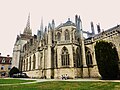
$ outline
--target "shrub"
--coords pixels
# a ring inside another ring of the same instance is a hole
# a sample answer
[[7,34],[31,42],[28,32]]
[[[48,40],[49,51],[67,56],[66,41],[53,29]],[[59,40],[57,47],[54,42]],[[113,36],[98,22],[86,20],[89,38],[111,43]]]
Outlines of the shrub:
[[10,70],[9,74],[11,78],[13,75],[14,74],[20,73],[19,69],[15,67],[14,67]]
[[112,43],[110,43],[103,41],[98,41],[100,42],[96,42],[95,49],[96,59],[98,66],[99,72],[102,77],[102,79],[117,79],[118,77],[119,72],[118,61],[119,60],[117,51],[115,47]]

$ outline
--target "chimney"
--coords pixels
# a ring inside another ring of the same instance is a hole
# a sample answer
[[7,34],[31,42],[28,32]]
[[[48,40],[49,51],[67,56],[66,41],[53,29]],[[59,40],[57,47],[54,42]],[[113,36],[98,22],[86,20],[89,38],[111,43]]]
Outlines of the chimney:
[[10,55],[7,55],[8,58]]

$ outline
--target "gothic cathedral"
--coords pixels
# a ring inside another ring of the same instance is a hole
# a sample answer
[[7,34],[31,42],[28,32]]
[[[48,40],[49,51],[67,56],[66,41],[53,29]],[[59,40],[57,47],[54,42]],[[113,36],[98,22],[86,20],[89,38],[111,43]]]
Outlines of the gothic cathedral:
[[[25,73],[30,77],[39,78],[61,78],[62,75],[66,75],[70,78],[93,78],[100,77],[97,66],[97,62],[96,62],[94,46],[96,41],[101,40],[106,40],[115,44],[118,51],[118,55],[120,56],[120,33],[119,35],[120,30],[120,26],[118,25],[113,28],[110,29],[103,32],[103,30],[101,33],[100,25],[97,25],[98,33],[99,34],[95,34],[93,22],[91,22],[91,32],[87,32],[83,30],[82,26],[82,22],[80,16],[76,15],[74,24],[69,17],[67,21],[68,22],[62,23],[56,27],[53,19],[52,22],[48,24],[48,27],[43,28],[43,22],[41,19],[41,23],[40,30],[37,31],[37,35],[32,35],[32,31],[30,27],[30,16],[29,14],[27,24],[24,30],[23,34],[18,35],[15,42],[13,50],[13,55],[12,66],[19,68],[19,70]],[[83,37],[83,33],[87,33],[88,37],[88,38]]]

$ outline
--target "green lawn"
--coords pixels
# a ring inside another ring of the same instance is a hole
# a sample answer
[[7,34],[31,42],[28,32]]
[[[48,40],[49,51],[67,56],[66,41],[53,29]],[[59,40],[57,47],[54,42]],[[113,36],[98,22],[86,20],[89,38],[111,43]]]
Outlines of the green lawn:
[[29,82],[33,82],[35,80],[26,80],[14,79],[0,79],[0,84],[11,84],[20,83]]
[[47,82],[42,82],[34,84],[26,84],[18,85],[4,86],[0,86],[0,90],[120,90],[120,83],[116,82],[80,82],[74,81],[76,82],[71,81],[73,82],[67,81],[49,81]]

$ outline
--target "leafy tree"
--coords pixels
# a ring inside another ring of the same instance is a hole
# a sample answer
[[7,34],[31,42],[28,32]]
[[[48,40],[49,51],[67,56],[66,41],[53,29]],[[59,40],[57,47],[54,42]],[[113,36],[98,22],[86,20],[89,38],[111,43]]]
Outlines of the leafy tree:
[[19,69],[15,67],[14,67],[10,70],[9,74],[11,78],[13,74],[15,74],[20,73]]
[[103,41],[98,41],[100,42],[96,42],[95,49],[96,59],[98,66],[99,72],[101,75],[103,80],[104,79],[117,79],[119,73],[118,60],[119,60],[117,51],[115,47],[112,43],[110,43]]

